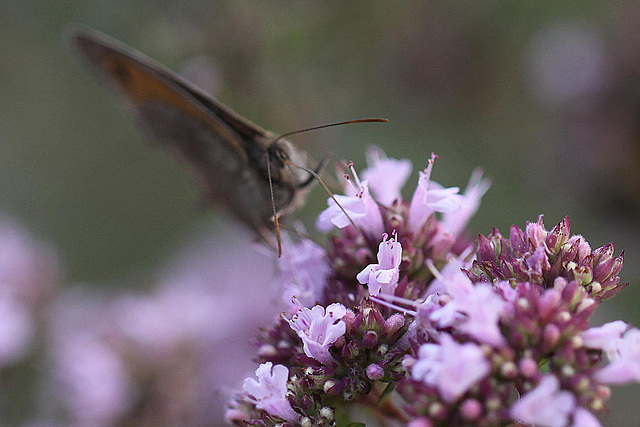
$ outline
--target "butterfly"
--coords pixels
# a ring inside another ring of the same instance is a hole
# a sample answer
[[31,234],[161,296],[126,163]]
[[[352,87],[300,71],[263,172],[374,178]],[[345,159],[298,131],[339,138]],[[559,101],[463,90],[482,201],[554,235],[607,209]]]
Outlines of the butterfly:
[[237,219],[262,234],[264,230],[273,228],[275,216],[292,212],[303,203],[313,178],[306,170],[308,156],[289,142],[257,126],[179,76],[141,53],[97,31],[85,28],[74,28],[70,35],[71,41],[104,80],[116,89],[137,118],[142,128],[170,149],[192,169],[203,201],[221,204]]

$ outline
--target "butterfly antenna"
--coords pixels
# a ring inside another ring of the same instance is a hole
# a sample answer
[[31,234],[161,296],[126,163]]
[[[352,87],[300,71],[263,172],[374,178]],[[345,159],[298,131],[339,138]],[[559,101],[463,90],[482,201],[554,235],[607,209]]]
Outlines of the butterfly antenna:
[[306,167],[295,163],[288,160],[290,164],[303,170],[307,172],[314,177],[324,190],[331,198],[346,216],[350,222],[355,228],[359,230],[359,228],[343,207],[337,200],[329,188],[324,181],[318,174],[317,172],[312,169]]
[[275,199],[272,181],[271,171],[270,164],[270,157],[271,156],[267,155],[267,169],[270,194],[272,208],[274,221],[276,229],[277,245],[278,254],[278,258],[280,258],[282,254],[282,244],[279,219],[278,213],[276,209]]
[[310,131],[320,129],[337,126],[351,124],[360,123],[383,122],[388,122],[388,119],[382,118],[366,118],[364,119],[356,119],[338,122],[326,124],[298,130],[293,131],[282,134],[274,139],[271,143],[275,143],[284,138],[293,135]]

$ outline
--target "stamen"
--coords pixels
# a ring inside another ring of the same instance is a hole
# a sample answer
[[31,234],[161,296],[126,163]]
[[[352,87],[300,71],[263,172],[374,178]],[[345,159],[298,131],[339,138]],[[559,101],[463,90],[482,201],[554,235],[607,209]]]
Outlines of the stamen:
[[354,177],[354,179],[359,189],[358,192],[361,192],[362,186],[361,182],[358,176],[353,163],[351,160],[349,163],[349,168]]
[[347,182],[347,184],[351,186],[356,194],[358,194],[361,192],[361,188],[352,180],[351,181],[351,176],[348,174],[344,174],[344,177]]
[[415,318],[416,312],[393,304],[377,297],[375,296],[369,296],[370,300],[399,312],[400,312],[407,315],[414,316]]
[[436,279],[440,279],[443,277],[442,276],[433,263],[432,259],[427,259],[425,262],[426,266]]
[[[389,294],[379,294],[376,296],[369,296],[370,300],[400,312],[404,314],[410,315],[414,317],[417,315],[417,310],[425,301],[420,301],[412,300],[405,298]],[[407,305],[416,309],[414,310],[400,306],[399,304]]]

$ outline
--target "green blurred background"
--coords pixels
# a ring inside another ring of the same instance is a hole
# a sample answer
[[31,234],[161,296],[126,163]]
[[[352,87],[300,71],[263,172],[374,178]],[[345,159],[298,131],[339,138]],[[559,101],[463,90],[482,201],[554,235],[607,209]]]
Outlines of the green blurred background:
[[[190,176],[163,151],[144,141],[116,98],[99,84],[68,46],[64,33],[70,23],[80,23],[105,32],[185,75],[243,115],[277,133],[335,121],[367,116],[389,118],[389,124],[354,125],[295,136],[294,141],[318,159],[329,152],[337,159],[353,160],[360,169],[364,167],[363,147],[376,143],[392,157],[412,159],[416,170],[423,167],[430,151],[439,154],[433,178],[445,186],[464,185],[475,165],[481,165],[494,182],[469,230],[486,235],[493,226],[508,234],[509,224],[521,225],[544,212],[548,229],[569,214],[573,232],[583,234],[594,248],[614,240],[617,250],[625,249],[623,280],[632,282],[619,298],[603,304],[598,322],[621,318],[640,326],[640,234],[640,28],[640,5],[637,1],[583,2],[447,1],[364,2],[68,1],[31,2],[0,0],[0,211],[21,220],[33,234],[56,245],[63,259],[68,283],[89,282],[101,286],[134,286],[200,227],[212,221],[215,212],[198,208]],[[605,425],[638,425],[638,386],[616,389]],[[310,225],[327,197],[317,188],[301,215]]]

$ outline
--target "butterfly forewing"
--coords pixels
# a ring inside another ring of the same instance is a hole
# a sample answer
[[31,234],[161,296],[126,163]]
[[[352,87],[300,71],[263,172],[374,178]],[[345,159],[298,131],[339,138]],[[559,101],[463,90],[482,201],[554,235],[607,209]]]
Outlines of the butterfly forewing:
[[257,230],[271,227],[273,214],[268,177],[270,171],[276,208],[281,213],[290,211],[303,201],[305,191],[302,184],[308,179],[304,172],[287,164],[284,160],[290,159],[295,163],[304,165],[306,161],[304,154],[294,149],[290,143],[281,140],[274,144],[273,135],[243,118],[212,97],[206,94],[165,68],[130,48],[98,32],[84,29],[74,31],[72,38],[74,43],[99,73],[114,86],[132,108],[140,123],[153,137],[164,143],[195,172],[202,198],[223,204],[235,217]]

